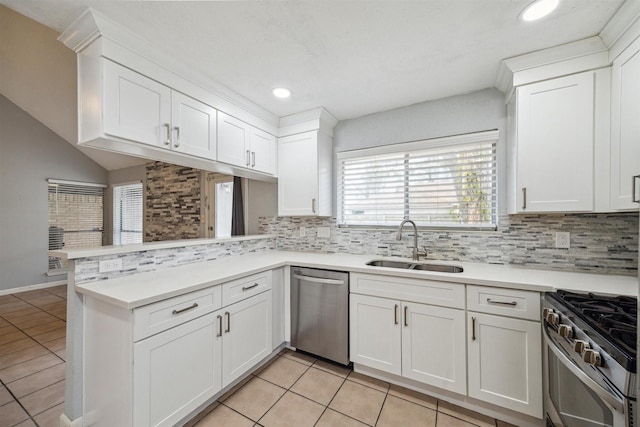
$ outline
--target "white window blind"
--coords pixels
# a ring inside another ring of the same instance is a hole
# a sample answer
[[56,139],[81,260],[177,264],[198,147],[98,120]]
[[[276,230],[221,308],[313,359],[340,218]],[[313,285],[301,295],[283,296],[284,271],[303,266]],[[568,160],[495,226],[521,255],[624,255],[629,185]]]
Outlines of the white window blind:
[[489,131],[474,134],[399,144],[338,154],[338,222],[342,225],[379,226],[397,226],[405,217],[414,220],[418,226],[481,228],[495,228],[497,207],[497,182],[496,155],[497,131]]
[[113,245],[122,245],[136,243],[142,243],[143,239],[143,188],[142,183],[135,183],[131,184],[113,186]]
[[[48,206],[49,250],[94,247],[102,246],[103,238],[104,190],[106,186],[99,184],[54,180],[48,180]],[[49,272],[65,271],[67,265],[58,257],[49,257]]]

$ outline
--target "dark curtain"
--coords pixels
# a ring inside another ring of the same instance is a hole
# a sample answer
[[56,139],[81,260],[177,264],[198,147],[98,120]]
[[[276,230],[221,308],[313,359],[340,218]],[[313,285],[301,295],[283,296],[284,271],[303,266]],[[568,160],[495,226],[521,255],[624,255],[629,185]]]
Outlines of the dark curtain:
[[241,178],[234,176],[233,183],[233,195],[232,218],[231,235],[234,236],[245,235],[244,224],[243,202],[242,191]]

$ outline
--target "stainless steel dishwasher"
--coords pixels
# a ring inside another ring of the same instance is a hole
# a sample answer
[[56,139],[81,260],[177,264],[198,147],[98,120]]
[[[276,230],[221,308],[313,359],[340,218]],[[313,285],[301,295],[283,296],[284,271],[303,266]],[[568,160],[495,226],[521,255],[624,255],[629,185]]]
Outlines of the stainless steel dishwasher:
[[295,348],[345,365],[349,365],[349,278],[348,273],[344,272],[296,267],[291,267],[291,345]]

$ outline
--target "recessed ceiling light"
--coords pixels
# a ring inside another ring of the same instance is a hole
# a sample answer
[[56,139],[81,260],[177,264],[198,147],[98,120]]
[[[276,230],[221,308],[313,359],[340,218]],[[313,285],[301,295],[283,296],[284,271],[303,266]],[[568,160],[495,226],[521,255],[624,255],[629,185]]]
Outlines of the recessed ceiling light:
[[521,15],[521,20],[528,22],[537,20],[542,18],[546,16],[556,9],[559,3],[559,0],[536,0],[527,6],[524,10]]
[[286,98],[290,97],[291,93],[290,90],[289,90],[285,88],[274,88],[272,92],[274,96],[278,97],[279,98]]

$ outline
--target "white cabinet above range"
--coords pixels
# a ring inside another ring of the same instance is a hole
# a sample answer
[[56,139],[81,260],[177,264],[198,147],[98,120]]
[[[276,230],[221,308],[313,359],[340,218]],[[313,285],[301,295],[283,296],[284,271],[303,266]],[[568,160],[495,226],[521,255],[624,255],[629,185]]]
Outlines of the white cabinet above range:
[[[566,212],[594,212],[597,197],[594,184],[602,166],[595,162],[607,162],[594,156],[603,147],[609,147],[608,117],[610,70],[606,68],[543,81],[518,87],[510,109],[510,157],[512,187],[509,193],[510,199],[510,213]],[[605,169],[608,174],[608,164]]]

